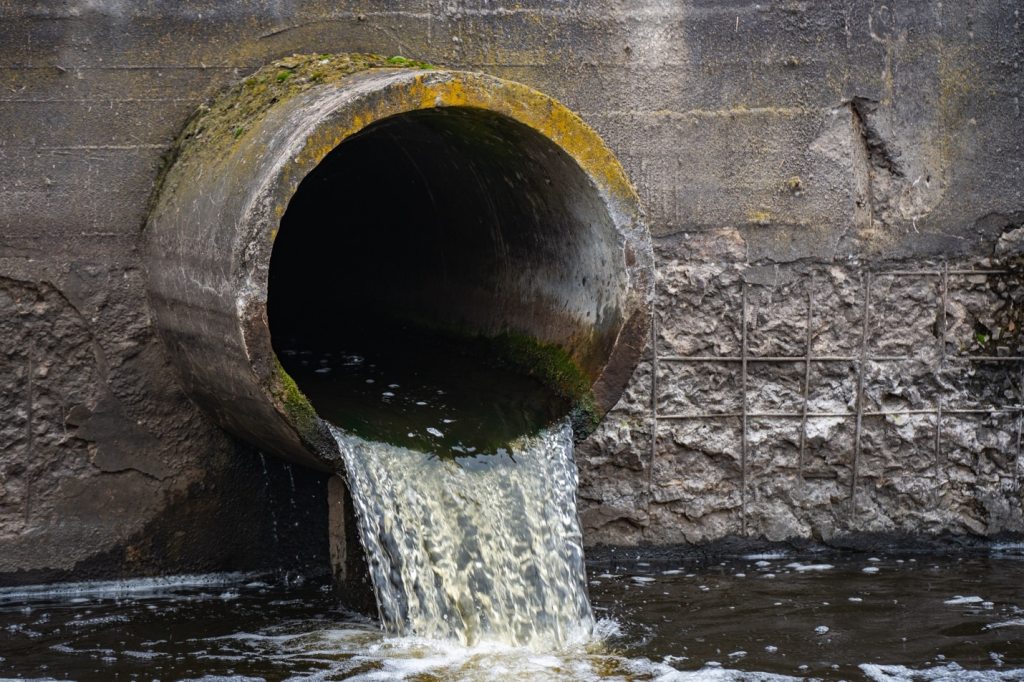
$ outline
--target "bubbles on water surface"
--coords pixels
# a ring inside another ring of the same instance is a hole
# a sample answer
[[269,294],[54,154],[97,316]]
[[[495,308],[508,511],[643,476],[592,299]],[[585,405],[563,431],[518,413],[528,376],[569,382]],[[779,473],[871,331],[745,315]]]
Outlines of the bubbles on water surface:
[[915,668],[899,665],[862,664],[860,668],[866,677],[873,682],[996,682],[1024,680],[1024,670],[972,670],[966,669],[955,663],[945,665],[929,667]]
[[806,564],[798,562],[794,562],[787,565],[786,567],[794,570],[798,572],[815,571],[823,571],[833,569],[835,565],[829,564]]
[[[788,573],[769,583],[736,580],[735,570],[749,564],[707,565],[694,563],[591,569],[591,597],[599,617],[592,638],[542,652],[484,641],[472,648],[430,639],[384,636],[375,622],[339,608],[332,593],[321,583],[294,584],[258,576],[212,576],[0,590],[0,672],[0,676],[34,679],[123,679],[406,680],[658,680],[665,682],[721,680],[864,679],[891,682],[995,682],[1024,679],[1024,592],[1017,559],[910,563],[876,575],[862,574],[864,559],[828,557],[832,570]],[[943,603],[960,595],[993,601],[992,611],[975,602],[958,607]],[[632,578],[656,576],[655,582],[641,587]],[[817,638],[813,630],[824,623],[831,631]],[[238,592],[236,599],[220,600],[224,592]],[[966,584],[985,586],[973,592],[963,589]],[[705,594],[698,586],[716,586]]]

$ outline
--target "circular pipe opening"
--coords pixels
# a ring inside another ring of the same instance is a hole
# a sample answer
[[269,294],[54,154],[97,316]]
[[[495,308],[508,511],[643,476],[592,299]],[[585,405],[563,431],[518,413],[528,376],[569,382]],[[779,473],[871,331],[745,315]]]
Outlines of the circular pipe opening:
[[623,266],[615,257],[619,236],[599,192],[576,162],[552,141],[508,117],[481,109],[457,107],[409,112],[375,122],[334,149],[302,180],[282,219],[270,262],[268,297],[269,324],[274,347],[284,367],[323,418],[366,437],[456,453],[492,450],[571,413],[583,432],[594,417],[590,391],[622,327]]
[[[454,411],[469,414],[497,441],[529,431],[573,410],[584,433],[616,402],[637,362],[648,335],[652,253],[635,192],[599,136],[559,103],[525,86],[474,73],[390,68],[386,59],[362,55],[291,57],[266,67],[213,102],[184,132],[147,224],[150,294],[156,325],[192,397],[226,428],[265,450],[320,469],[338,469],[338,450],[322,418],[395,442],[413,432],[433,446],[492,442],[449,425]],[[429,388],[448,397],[429,401]]]

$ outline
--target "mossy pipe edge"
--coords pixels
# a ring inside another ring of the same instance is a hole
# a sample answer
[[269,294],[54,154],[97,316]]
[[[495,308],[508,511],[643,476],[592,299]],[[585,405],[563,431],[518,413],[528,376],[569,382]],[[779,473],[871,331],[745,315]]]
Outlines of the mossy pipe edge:
[[334,471],[341,471],[340,462],[334,455],[335,445],[326,426],[307,397],[299,388],[295,381],[275,357],[276,373],[268,388],[275,401],[276,406],[294,428],[302,443],[321,456],[321,458],[328,458]]
[[602,415],[597,405],[591,383],[583,371],[564,349],[554,344],[543,343],[527,335],[514,332],[508,332],[488,340],[499,362],[503,362],[535,378],[559,395],[571,401],[570,417],[575,439],[581,439],[590,435],[598,425]]
[[[174,160],[162,178],[146,230],[149,289],[156,327],[191,396],[225,428],[266,451],[324,470],[335,468],[337,452],[312,407],[279,365],[272,346],[266,310],[269,261],[280,220],[299,184],[335,147],[376,122],[415,111],[453,109],[484,112],[506,118],[548,140],[580,168],[614,231],[606,240],[616,274],[605,295],[614,323],[596,332],[583,330],[564,351],[582,368],[589,386],[590,420],[595,421],[616,403],[635,367],[648,336],[653,267],[651,243],[636,193],[613,154],[594,131],[564,106],[527,86],[478,73],[433,69],[427,65],[371,55],[297,55],[266,66],[224,93],[192,118],[176,144]],[[535,339],[542,345],[548,341],[542,333]]]

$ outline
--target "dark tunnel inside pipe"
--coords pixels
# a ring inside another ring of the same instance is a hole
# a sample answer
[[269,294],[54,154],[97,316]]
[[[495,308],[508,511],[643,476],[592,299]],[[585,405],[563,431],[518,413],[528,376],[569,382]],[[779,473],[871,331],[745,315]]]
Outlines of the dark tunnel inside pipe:
[[363,437],[453,455],[490,452],[569,415],[580,433],[586,432],[591,410],[589,390],[604,366],[622,323],[620,302],[627,285],[621,265],[621,240],[599,190],[571,157],[549,139],[513,119],[483,109],[450,107],[412,111],[379,120],[338,145],[302,180],[282,217],[270,260],[267,307],[272,344],[282,364],[322,418]]

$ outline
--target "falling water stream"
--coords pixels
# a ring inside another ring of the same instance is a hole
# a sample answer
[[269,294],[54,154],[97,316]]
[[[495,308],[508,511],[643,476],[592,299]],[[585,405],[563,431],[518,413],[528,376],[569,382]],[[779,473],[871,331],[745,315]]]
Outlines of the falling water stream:
[[582,539],[576,508],[577,475],[572,455],[572,430],[567,422],[519,440],[497,454],[448,458],[351,436],[339,430],[333,431],[345,460],[348,478],[383,625],[388,633],[454,640],[470,646],[485,640],[540,649],[553,649],[586,639],[595,625],[587,595]]
[[293,339],[279,350],[284,364],[329,424],[340,451],[383,628],[389,635],[423,637],[470,647],[488,643],[550,652],[589,641],[596,625],[588,598],[581,531],[576,506],[577,475],[573,454],[573,430],[568,418],[569,402],[518,366],[503,362],[499,351],[485,339],[448,336],[375,318],[374,323],[347,327],[344,348],[338,348],[334,334]]

